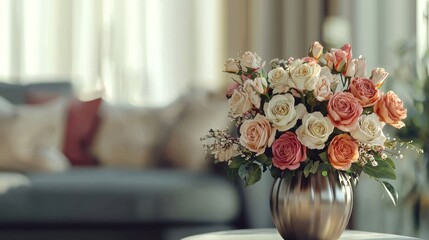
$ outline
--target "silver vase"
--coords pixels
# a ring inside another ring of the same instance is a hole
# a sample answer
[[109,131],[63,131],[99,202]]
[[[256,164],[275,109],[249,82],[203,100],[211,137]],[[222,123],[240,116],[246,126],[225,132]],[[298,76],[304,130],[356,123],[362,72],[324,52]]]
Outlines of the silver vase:
[[283,238],[288,240],[297,239],[314,240],[324,239],[329,240],[338,239],[346,227],[350,218],[353,206],[353,192],[352,185],[348,177],[344,174],[340,172],[329,172],[328,176],[324,176],[319,172],[315,174],[311,174],[306,178],[302,172],[298,172],[292,179],[280,178],[275,180],[271,192],[270,207],[274,223],[278,231]]

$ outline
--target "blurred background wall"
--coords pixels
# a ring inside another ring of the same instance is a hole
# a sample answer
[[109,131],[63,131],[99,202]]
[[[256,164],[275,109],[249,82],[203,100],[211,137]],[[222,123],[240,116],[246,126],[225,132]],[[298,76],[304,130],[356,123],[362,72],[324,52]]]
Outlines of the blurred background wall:
[[[138,106],[164,106],[187,94],[194,94],[197,90],[223,94],[229,79],[222,72],[224,59],[237,56],[248,50],[256,52],[267,61],[273,58],[304,57],[310,43],[317,40],[323,43],[325,48],[340,47],[345,43],[352,43],[354,56],[363,55],[368,61],[368,69],[381,66],[391,73],[390,86],[403,96],[409,106],[415,103],[413,88],[422,84],[416,69],[420,58],[424,57],[428,45],[427,0],[301,0],[204,0],[144,0],[92,0],[0,0],[0,81],[14,83],[27,83],[45,81],[70,81],[82,99],[90,99],[101,96],[107,101]],[[378,186],[367,185],[363,178],[359,191],[355,210],[356,216],[354,227],[365,230],[411,233],[415,231],[413,210],[414,205],[393,209],[378,198],[382,197]],[[404,176],[398,184],[406,184],[404,189],[415,189],[420,175],[415,169],[418,165],[404,164]],[[255,208],[254,226],[267,226],[271,224],[267,203],[265,207]],[[267,194],[260,194],[260,191],[268,191],[269,187],[260,190],[250,189],[246,194],[265,203]],[[374,214],[374,209],[385,210],[388,214]],[[262,184],[269,186],[272,179],[266,178]],[[404,60],[410,69],[405,69]]]

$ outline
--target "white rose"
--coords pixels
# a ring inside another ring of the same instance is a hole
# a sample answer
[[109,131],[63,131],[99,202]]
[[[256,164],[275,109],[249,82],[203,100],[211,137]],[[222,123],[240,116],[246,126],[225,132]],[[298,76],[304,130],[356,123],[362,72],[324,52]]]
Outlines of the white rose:
[[252,85],[257,92],[261,94],[264,94],[266,90],[268,85],[267,80],[263,77],[258,77],[253,80],[251,80]]
[[250,101],[255,107],[259,109],[260,107],[261,102],[261,98],[258,92],[255,90],[253,84],[254,86],[253,80],[247,80],[243,85],[243,90],[247,95]]
[[296,59],[298,60],[294,60],[290,68],[290,73],[291,79],[290,86],[298,89],[302,91],[303,90],[309,90],[309,91],[313,90],[317,82],[319,74],[320,74],[321,66],[318,64],[314,62],[308,63],[304,62],[300,59]]
[[247,92],[246,92],[242,90],[244,89],[240,88],[239,89],[235,89],[232,95],[228,100],[228,103],[230,108],[230,112],[231,116],[235,118],[243,115],[243,113],[247,112],[253,108],[254,106],[252,102],[249,98],[249,96]]
[[242,55],[240,63],[244,71],[245,71],[249,70],[246,68],[255,69],[256,69],[260,67],[261,58],[256,54],[254,54],[251,52],[247,51]]
[[280,131],[286,131],[295,126],[298,119],[301,119],[306,112],[306,108],[303,104],[299,104],[295,107],[295,99],[290,93],[282,95],[277,95],[273,96],[269,102],[264,104],[264,110],[266,117],[273,125],[276,128]]
[[354,77],[365,78],[366,78],[367,72],[367,66],[366,59],[362,56],[360,55],[357,59],[353,59],[352,62],[353,62],[355,66],[355,70]]
[[386,69],[382,68],[377,68],[372,70],[370,79],[371,79],[373,83],[378,87],[376,88],[380,88],[383,84],[389,73],[384,70]]
[[334,94],[331,90],[331,84],[334,80],[334,78],[330,71],[330,69],[326,67],[322,67],[321,73],[317,83],[313,92],[313,94],[318,101],[324,101],[329,100],[329,98]]
[[378,116],[374,113],[368,115],[362,115],[359,117],[357,127],[350,132],[351,136],[361,142],[373,145],[383,145],[386,139],[382,130],[383,125],[379,120]]
[[302,124],[296,131],[297,137],[300,142],[304,145],[310,149],[323,149],[327,140],[334,129],[334,127],[328,117],[324,117],[321,112],[314,112],[305,115],[302,120]]
[[230,58],[228,59],[227,59],[224,65],[224,70],[225,72],[234,73],[238,73],[239,71],[239,69],[236,61],[235,60],[235,59]]
[[285,93],[290,90],[289,89],[288,80],[289,77],[287,72],[282,67],[278,67],[268,72],[268,82],[269,82],[274,94],[279,93]]

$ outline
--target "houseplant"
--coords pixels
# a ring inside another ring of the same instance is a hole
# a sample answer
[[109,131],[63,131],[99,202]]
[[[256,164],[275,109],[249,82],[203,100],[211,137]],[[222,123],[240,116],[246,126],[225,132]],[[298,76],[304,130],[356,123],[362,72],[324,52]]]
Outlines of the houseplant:
[[230,108],[229,116],[237,128],[236,132],[228,129],[212,130],[203,138],[205,150],[218,162],[228,163],[227,173],[229,177],[240,176],[248,186],[260,180],[262,172],[270,171],[275,180],[273,185],[271,197],[271,208],[275,225],[284,238],[313,239],[337,239],[346,226],[352,209],[353,186],[360,174],[365,173],[382,185],[395,205],[399,196],[393,186],[384,179],[395,179],[395,165],[390,156],[400,157],[399,145],[408,144],[385,136],[383,128],[386,124],[396,128],[403,128],[407,112],[399,97],[391,91],[383,92],[380,89],[389,74],[382,68],[372,69],[370,76],[366,74],[366,61],[362,56],[353,60],[351,44],[345,44],[341,49],[331,49],[324,54],[322,44],[315,42],[310,46],[308,56],[303,58],[275,59],[270,62],[270,71],[264,70],[265,64],[257,54],[247,51],[240,57],[226,60],[224,71],[231,74],[233,82],[229,87],[226,94]]

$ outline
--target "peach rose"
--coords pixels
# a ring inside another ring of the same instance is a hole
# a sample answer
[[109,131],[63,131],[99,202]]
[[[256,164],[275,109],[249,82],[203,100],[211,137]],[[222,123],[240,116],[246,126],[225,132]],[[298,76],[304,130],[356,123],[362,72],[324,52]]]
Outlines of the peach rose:
[[276,129],[272,128],[267,118],[259,114],[253,119],[245,120],[240,128],[240,141],[241,145],[245,147],[251,151],[256,153],[256,155],[260,155],[264,152],[266,148],[271,146],[274,140],[276,132]]
[[273,157],[272,162],[273,160],[273,165],[283,170],[287,169],[294,170],[299,167],[301,162],[305,161],[307,157],[306,154],[306,147],[302,144],[301,144],[296,135],[292,132],[286,132],[279,137],[279,138],[275,140],[272,147]]
[[349,87],[349,90],[358,101],[363,107],[373,106],[380,96],[379,91],[377,88],[370,79],[362,78],[353,78]]
[[349,169],[352,163],[357,161],[359,157],[359,152],[358,150],[359,146],[357,142],[353,138],[347,134],[340,134],[335,136],[331,142],[328,148],[328,158],[332,166],[336,169],[345,171]]
[[357,100],[351,93],[347,92],[339,92],[329,99],[327,109],[329,118],[335,127],[343,131],[348,132],[356,127],[359,117],[363,111],[362,107]]
[[407,110],[404,106],[403,103],[395,93],[389,90],[386,94],[383,94],[374,106],[374,111],[378,116],[381,122],[385,122],[391,125],[396,128],[401,128],[406,125],[400,120],[407,118]]

